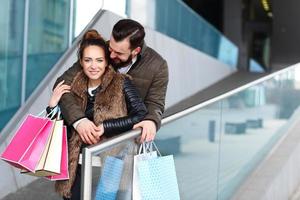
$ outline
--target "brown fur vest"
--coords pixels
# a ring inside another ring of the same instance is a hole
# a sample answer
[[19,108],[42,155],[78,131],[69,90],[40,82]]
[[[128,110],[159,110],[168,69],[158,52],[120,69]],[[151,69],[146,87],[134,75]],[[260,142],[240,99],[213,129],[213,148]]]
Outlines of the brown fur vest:
[[[124,84],[125,75],[120,74],[115,72],[111,67],[108,67],[103,75],[101,90],[96,94],[94,108],[94,121],[95,125],[99,125],[103,121],[107,119],[116,118],[122,117],[127,115],[126,103],[123,90]],[[65,197],[70,198],[71,194],[71,188],[75,180],[76,173],[81,144],[82,146],[82,141],[78,133],[73,129],[72,136],[68,142],[69,154],[69,173],[70,179],[63,181],[56,181],[55,188],[60,195]],[[84,73],[81,70],[75,77],[72,83],[71,87],[71,91],[74,95],[78,104],[82,106],[82,110],[86,110],[87,98],[87,91],[88,79]]]

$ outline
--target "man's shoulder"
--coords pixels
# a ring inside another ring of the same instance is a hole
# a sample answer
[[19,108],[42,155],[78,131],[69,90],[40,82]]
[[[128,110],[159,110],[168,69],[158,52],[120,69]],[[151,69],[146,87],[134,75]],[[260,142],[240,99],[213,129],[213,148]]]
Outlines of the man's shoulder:
[[141,55],[141,59],[147,60],[151,61],[149,60],[153,60],[157,62],[165,62],[165,59],[156,51],[150,47],[147,46],[147,48],[146,46],[142,54]]

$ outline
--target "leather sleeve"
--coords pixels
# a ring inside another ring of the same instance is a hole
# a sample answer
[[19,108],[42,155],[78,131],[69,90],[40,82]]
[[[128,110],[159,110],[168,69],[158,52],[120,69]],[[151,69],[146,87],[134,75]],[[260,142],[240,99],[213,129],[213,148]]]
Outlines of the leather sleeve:
[[121,118],[105,120],[103,123],[104,129],[104,135],[108,137],[112,137],[113,136],[129,130],[132,129],[133,125],[143,120],[147,113],[147,111],[146,107],[138,93],[137,89],[135,87],[129,78],[125,78],[124,83],[124,87],[123,89],[125,96],[127,106],[128,114],[127,116]]
[[[59,102],[59,105],[61,109],[62,114],[66,123],[71,126],[74,122],[85,117],[85,113],[84,112],[81,108],[76,102],[74,95],[71,91],[70,93],[64,93]],[[71,67],[60,76],[56,81],[53,88],[55,88],[57,84],[63,80],[65,81],[64,84],[71,85],[73,80],[77,73],[81,70],[81,67],[78,60],[76,63],[74,63],[72,67]]]

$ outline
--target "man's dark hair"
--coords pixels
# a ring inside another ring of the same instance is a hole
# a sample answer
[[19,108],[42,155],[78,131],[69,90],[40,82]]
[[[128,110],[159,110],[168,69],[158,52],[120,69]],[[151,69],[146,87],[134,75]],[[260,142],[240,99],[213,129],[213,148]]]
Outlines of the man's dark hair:
[[112,31],[112,35],[115,41],[118,42],[123,40],[128,37],[129,37],[130,47],[131,50],[135,49],[137,47],[142,47],[144,43],[144,39],[145,35],[144,27],[139,23],[133,20],[129,19],[122,19],[115,24]]

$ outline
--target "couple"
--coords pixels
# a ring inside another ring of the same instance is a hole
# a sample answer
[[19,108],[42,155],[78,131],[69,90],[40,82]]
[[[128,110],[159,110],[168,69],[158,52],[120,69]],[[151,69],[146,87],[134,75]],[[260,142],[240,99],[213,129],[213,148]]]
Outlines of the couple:
[[166,92],[168,81],[168,69],[166,61],[157,53],[152,49],[146,46],[144,42],[145,33],[144,27],[137,22],[129,19],[124,19],[117,22],[113,28],[109,42],[106,43],[96,30],[91,30],[85,33],[82,39],[77,53],[78,61],[61,76],[56,82],[52,97],[49,102],[48,111],[56,107],[59,102],[63,117],[69,128],[69,167],[70,179],[67,181],[58,181],[56,184],[56,190],[66,199],[80,199],[80,167],[78,164],[78,158],[82,148],[88,145],[97,143],[103,139],[111,137],[134,128],[142,128],[141,142],[153,140],[157,131],[160,127],[161,120],[164,109]]

